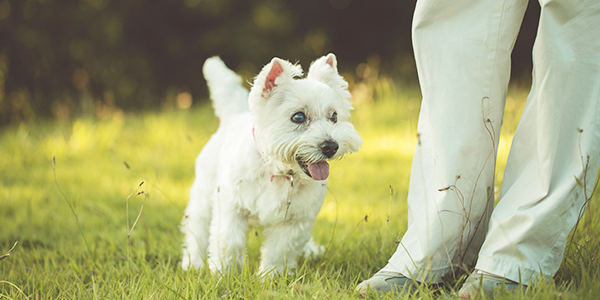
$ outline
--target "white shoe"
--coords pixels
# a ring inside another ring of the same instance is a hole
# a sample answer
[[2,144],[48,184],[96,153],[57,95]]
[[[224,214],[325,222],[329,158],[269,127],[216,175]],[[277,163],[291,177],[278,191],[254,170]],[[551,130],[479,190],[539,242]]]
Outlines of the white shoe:
[[489,297],[493,299],[494,295],[501,290],[510,291],[514,291],[519,289],[526,290],[527,286],[500,276],[476,269],[466,280],[458,293],[461,297],[461,299],[471,299],[478,295],[482,292]]
[[368,290],[372,290],[378,294],[389,292],[399,295],[400,294],[415,292],[417,282],[397,272],[383,271],[379,271],[370,278],[360,283],[356,288],[357,291],[361,293],[361,295],[365,296]]

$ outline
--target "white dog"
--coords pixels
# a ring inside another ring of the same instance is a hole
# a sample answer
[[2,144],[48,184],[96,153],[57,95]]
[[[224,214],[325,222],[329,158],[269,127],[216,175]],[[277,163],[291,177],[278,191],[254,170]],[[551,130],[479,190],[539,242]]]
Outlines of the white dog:
[[296,265],[296,258],[305,250],[315,252],[324,249],[312,243],[311,234],[315,219],[323,203],[329,172],[328,161],[340,158],[345,154],[358,151],[362,141],[352,124],[348,122],[351,106],[347,82],[338,74],[336,56],[330,54],[313,62],[305,79],[301,68],[277,57],[264,67],[255,80],[250,93],[241,85],[241,78],[226,67],[218,57],[209,58],[204,64],[203,72],[208,84],[215,111],[220,120],[220,127],[204,147],[196,161],[196,177],[190,192],[190,199],[182,224],[182,230],[185,235],[182,264],[183,269],[202,268],[206,262],[213,273],[227,272],[236,263],[239,271],[243,262],[248,225],[264,226],[264,243],[261,250],[260,274],[283,272],[285,265],[292,270]]

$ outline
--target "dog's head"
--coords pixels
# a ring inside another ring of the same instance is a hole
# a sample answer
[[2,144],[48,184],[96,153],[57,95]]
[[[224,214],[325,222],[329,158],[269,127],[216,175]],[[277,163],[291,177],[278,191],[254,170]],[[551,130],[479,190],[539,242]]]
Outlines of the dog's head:
[[316,180],[325,180],[329,174],[329,165],[327,161],[340,158],[346,154],[358,151],[362,141],[352,124],[348,121],[352,109],[347,82],[338,74],[336,57],[331,53],[312,63],[305,79],[301,68],[277,57],[264,67],[255,80],[249,96],[249,105],[254,121],[255,136],[257,144],[265,159],[297,173],[305,174]]

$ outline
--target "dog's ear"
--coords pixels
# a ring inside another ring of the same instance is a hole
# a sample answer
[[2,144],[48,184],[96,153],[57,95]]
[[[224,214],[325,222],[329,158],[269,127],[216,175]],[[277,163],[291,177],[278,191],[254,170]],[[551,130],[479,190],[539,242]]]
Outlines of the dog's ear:
[[278,77],[283,73],[283,67],[279,59],[273,59],[271,66],[271,68],[265,80],[264,86],[263,89],[263,93],[269,92],[278,85],[275,82]]
[[252,92],[253,94],[260,93],[262,98],[268,99],[276,88],[297,77],[301,77],[303,73],[300,67],[289,62],[278,58],[273,58],[271,62],[264,67],[256,78],[253,85]]
[[332,53],[322,57],[313,62],[310,67],[308,73],[307,78],[317,80],[322,82],[328,85],[333,88],[347,89],[348,85],[341,75],[338,74],[337,63],[336,56]]

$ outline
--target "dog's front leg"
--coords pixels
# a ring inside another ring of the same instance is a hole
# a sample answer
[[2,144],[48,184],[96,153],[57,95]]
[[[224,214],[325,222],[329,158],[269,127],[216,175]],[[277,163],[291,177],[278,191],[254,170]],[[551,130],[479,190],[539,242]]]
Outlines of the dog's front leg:
[[217,275],[221,273],[229,272],[235,261],[238,273],[243,265],[243,260],[247,229],[248,227],[246,218],[242,214],[231,202],[218,199],[213,206],[213,216],[210,227],[210,232],[208,252],[208,263],[213,274]]
[[267,274],[281,274],[286,266],[290,269],[295,269],[297,257],[301,254],[306,244],[310,239],[313,226],[314,220],[309,221],[305,220],[298,220],[294,221],[284,222],[265,228],[264,235],[265,240],[261,252],[261,263],[259,269],[259,275],[264,276]]

